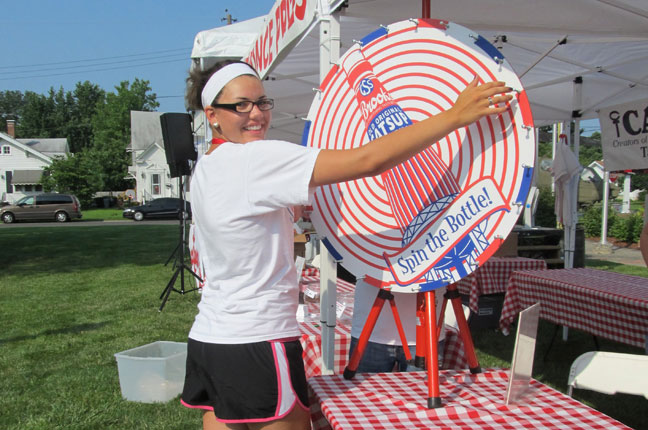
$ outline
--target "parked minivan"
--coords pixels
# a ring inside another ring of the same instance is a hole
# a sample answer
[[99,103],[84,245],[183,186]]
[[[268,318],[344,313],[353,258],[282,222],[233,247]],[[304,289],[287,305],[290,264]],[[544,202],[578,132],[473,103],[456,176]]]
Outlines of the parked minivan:
[[28,220],[55,220],[61,222],[65,222],[71,219],[80,219],[82,215],[79,201],[76,196],[67,194],[49,193],[27,196],[22,198],[12,205],[4,206],[0,209],[0,215],[4,223],[11,223],[15,221]]

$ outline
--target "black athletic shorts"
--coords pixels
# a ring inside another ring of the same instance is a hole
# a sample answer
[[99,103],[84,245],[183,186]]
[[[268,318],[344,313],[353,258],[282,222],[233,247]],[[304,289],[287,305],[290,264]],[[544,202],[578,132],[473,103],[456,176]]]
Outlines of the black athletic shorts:
[[264,422],[278,419],[288,414],[294,406],[301,407],[308,410],[308,400],[307,387],[302,355],[302,348],[299,340],[285,341],[268,341],[246,344],[209,344],[189,339],[185,381],[181,401],[186,407],[213,410],[218,421],[230,423],[249,422]]

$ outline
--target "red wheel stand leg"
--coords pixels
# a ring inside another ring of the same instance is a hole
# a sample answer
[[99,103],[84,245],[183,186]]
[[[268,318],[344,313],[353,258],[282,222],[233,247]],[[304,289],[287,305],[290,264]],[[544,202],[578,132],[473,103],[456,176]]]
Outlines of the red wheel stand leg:
[[390,305],[399,336],[403,347],[403,351],[406,359],[409,363],[412,359],[412,357],[410,352],[408,343],[406,337],[393,295],[390,294],[391,296],[389,300]]
[[386,290],[380,289],[375,300],[371,310],[364,325],[356,347],[343,373],[344,379],[352,379],[355,375],[360,361],[363,355],[371,335],[384,304],[385,300],[389,300],[391,308],[399,335],[403,346],[405,356],[407,360],[411,360],[411,355],[406,338],[395,302],[393,294]]
[[438,354],[436,320],[435,291],[425,291],[426,311],[426,337],[428,341],[426,351],[426,359],[428,378],[428,394],[427,405],[428,409],[442,407],[441,401],[439,383]]
[[482,372],[476,354],[469,327],[464,314],[460,297],[455,283],[449,285],[445,295],[444,296],[444,301],[448,299],[450,300],[453,308],[458,325],[460,335],[462,339],[466,357],[468,361],[470,372],[474,374]]
[[363,355],[372,332],[382,309],[385,300],[393,299],[393,295],[386,290],[380,289],[375,300],[371,310],[364,325],[356,347],[343,373],[344,379],[352,379],[355,375],[360,361]]
[[424,293],[417,293],[416,320],[416,350],[414,362],[414,366],[424,370],[426,365],[425,361],[427,345],[426,330],[426,322],[425,299]]

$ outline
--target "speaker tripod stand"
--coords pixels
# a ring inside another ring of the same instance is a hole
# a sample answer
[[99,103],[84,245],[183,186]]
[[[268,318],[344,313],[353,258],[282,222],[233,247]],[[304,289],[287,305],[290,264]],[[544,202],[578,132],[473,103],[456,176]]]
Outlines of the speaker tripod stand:
[[[186,209],[186,202],[182,176],[178,176],[178,183],[180,192],[182,207],[179,213],[179,242],[165,264],[165,267],[175,255],[174,266],[174,272],[168,283],[160,296],[162,302],[158,311],[162,311],[172,291],[183,295],[189,292],[195,291],[199,287],[195,287],[188,290],[185,289],[185,280],[184,271],[186,270],[199,281],[202,282],[202,280],[186,263],[186,256],[185,251],[187,246],[186,235],[186,220],[188,211]],[[175,284],[178,278],[180,278],[180,289],[175,288]]]
[[[480,373],[481,369],[478,362],[469,328],[463,312],[460,296],[455,283],[451,283],[447,287],[442,306],[439,321],[436,321],[436,310],[434,290],[417,293],[417,316],[416,357],[413,363],[418,367],[423,367],[423,362],[427,371],[428,381],[427,379],[428,394],[427,405],[429,409],[442,407],[439,384],[438,351],[437,342],[442,326],[443,317],[448,300],[451,302],[459,328],[469,366],[471,373]],[[357,346],[352,355],[347,366],[344,371],[344,379],[350,379],[354,377],[360,361],[384,304],[385,300],[389,301],[403,347],[404,354],[408,361],[412,360],[408,345],[395,303],[393,294],[386,290],[380,289],[360,335]]]

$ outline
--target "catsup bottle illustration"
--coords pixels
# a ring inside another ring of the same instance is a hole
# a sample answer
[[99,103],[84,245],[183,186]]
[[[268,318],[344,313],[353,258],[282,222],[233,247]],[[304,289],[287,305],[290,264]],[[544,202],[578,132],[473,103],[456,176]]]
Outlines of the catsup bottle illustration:
[[[446,164],[433,148],[428,148],[405,162],[381,174],[393,215],[403,235],[402,246],[406,246],[429,222],[443,214],[449,207],[460,192],[460,187]],[[365,58],[360,48],[356,46],[343,60],[341,66],[347,77],[348,83],[353,90],[366,126],[366,135],[370,141],[412,124],[411,120],[376,76],[371,64]],[[462,241],[456,244],[426,277],[428,282],[446,283],[452,276],[450,270],[459,272],[461,277],[467,273],[462,266],[475,257],[475,246],[469,234]]]

